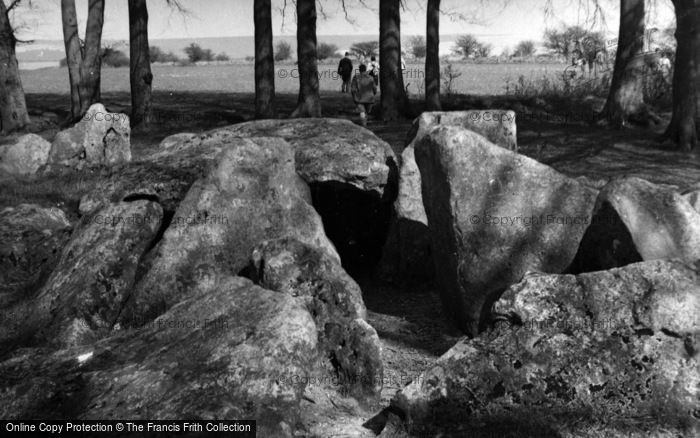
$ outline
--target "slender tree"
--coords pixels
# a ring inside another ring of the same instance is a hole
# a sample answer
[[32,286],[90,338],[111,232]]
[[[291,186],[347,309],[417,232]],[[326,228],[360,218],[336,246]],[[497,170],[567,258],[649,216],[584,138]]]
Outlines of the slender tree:
[[426,109],[429,111],[438,111],[441,109],[440,94],[440,70],[439,47],[440,0],[428,0],[427,10],[426,41],[425,78],[425,97]]
[[619,33],[617,51],[611,85],[606,104],[601,115],[613,126],[620,127],[632,117],[641,115],[646,112],[643,95],[643,79],[644,63],[643,50],[645,27],[645,0],[621,0]]
[[673,78],[673,112],[672,119],[665,133],[665,137],[673,141],[680,150],[691,150],[697,147],[700,134],[700,0],[673,0],[676,19],[676,33],[677,47]]
[[4,134],[24,128],[29,122],[29,118],[22,84],[19,72],[18,62],[16,57],[15,48],[17,41],[9,17],[10,11],[19,5],[20,0],[15,0],[6,7],[4,0],[0,0],[0,131]]
[[71,114],[74,121],[78,121],[91,105],[100,101],[101,59],[101,42],[104,17],[104,0],[88,0],[88,15],[84,45],[79,38],[75,0],[61,0],[61,8],[64,39],[71,91]]
[[152,105],[152,87],[153,75],[151,71],[151,66],[148,33],[148,13],[146,0],[128,0],[129,14],[130,44],[130,78],[132,107],[131,118],[131,126],[147,126],[151,117]]
[[402,116],[410,116],[410,104],[404,87],[403,74],[401,67],[400,14],[401,0],[380,0],[380,78],[381,100],[381,111],[382,117],[385,121],[394,120]]
[[255,49],[255,117],[259,119],[262,118],[274,118],[276,114],[275,103],[275,77],[272,25],[271,12],[271,0],[254,0]]
[[319,93],[319,83],[317,63],[316,12],[315,0],[296,0],[297,20],[297,47],[300,88],[297,108],[292,113],[291,117],[321,117],[321,103]]

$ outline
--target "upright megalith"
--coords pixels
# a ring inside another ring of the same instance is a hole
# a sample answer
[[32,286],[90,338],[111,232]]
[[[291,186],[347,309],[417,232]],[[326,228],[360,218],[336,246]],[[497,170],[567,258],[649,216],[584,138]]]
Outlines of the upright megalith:
[[434,128],[417,142],[415,152],[422,179],[422,192],[429,228],[434,264],[445,310],[454,324],[465,332],[474,335],[478,333],[482,315],[505,288],[519,281],[527,271],[534,270],[559,274],[570,265],[589,222],[595,199],[596,192],[536,161],[495,145],[480,135],[463,128],[440,126]]
[[380,264],[380,273],[384,278],[409,280],[414,279],[433,279],[434,273],[431,261],[430,240],[428,232],[428,222],[425,212],[421,190],[421,176],[415,160],[415,144],[436,126],[450,126],[461,127],[480,134],[496,145],[517,152],[517,133],[515,115],[514,111],[488,110],[471,110],[469,111],[437,112],[425,112],[415,119],[407,138],[406,146],[401,155],[401,164],[399,172],[398,193],[394,206],[394,215],[387,241]]

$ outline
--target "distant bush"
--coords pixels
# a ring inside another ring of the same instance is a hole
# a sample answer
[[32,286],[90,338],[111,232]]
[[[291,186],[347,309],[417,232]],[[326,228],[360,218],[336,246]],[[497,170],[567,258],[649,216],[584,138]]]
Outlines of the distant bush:
[[453,51],[457,54],[467,58],[474,55],[478,49],[480,43],[474,35],[469,34],[460,36],[456,42],[456,46]]
[[338,45],[323,43],[319,43],[317,46],[317,59],[320,61],[333,57],[338,49]]
[[509,79],[506,80],[506,94],[521,98],[532,98],[539,97],[550,100],[553,99],[579,99],[587,96],[606,97],[608,93],[611,79],[609,75],[604,75],[597,78],[590,78],[583,75],[572,75],[569,70],[564,70],[563,74],[552,76],[545,74],[538,78],[521,75],[518,77],[517,81],[513,82]]
[[353,53],[357,56],[369,57],[378,55],[379,45],[379,41],[366,41],[353,44],[350,50]]
[[410,39],[410,48],[411,52],[415,58],[425,58],[427,51],[426,39],[422,36],[415,36]]
[[456,42],[456,47],[454,52],[466,59],[469,58],[484,58],[489,56],[492,46],[488,44],[479,41],[474,35],[468,34],[459,37]]
[[222,52],[222,53],[217,54],[215,58],[216,61],[230,61],[230,57],[226,54]]
[[316,47],[316,57],[319,61],[323,61],[325,59],[332,58],[338,50],[338,48],[335,44],[319,43]]
[[195,63],[201,61],[214,61],[214,53],[209,49],[204,49],[196,43],[192,43],[187,47],[184,50],[188,58],[191,63]]
[[180,61],[179,57],[172,52],[164,52],[160,47],[156,46],[152,46],[149,48],[151,63],[176,63]]
[[279,62],[280,61],[285,61],[291,57],[291,48],[290,44],[284,41],[280,41],[276,46],[274,52],[274,60]]
[[442,70],[440,75],[443,83],[442,82],[444,92],[448,98],[451,98],[455,91],[454,88],[454,81],[461,76],[462,76],[462,72],[460,72],[455,68],[453,64],[448,61],[446,67]]
[[475,53],[475,57],[480,58],[488,58],[490,54],[492,49],[492,45],[490,44],[484,43],[480,43],[477,48]]
[[67,58],[64,57],[64,58],[59,61],[59,67],[67,67]]
[[129,66],[130,62],[128,56],[122,51],[107,47],[108,48],[103,48],[101,53],[102,63],[104,65],[112,67],[120,67]]
[[246,56],[245,59],[245,61],[250,62],[254,62],[255,60],[255,56]]
[[526,40],[518,43],[514,51],[513,55],[517,57],[529,57],[535,54],[536,45],[535,42],[531,40]]

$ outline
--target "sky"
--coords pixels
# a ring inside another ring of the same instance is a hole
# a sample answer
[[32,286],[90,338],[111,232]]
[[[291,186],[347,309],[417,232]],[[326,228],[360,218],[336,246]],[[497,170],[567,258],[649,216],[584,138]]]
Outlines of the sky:
[[[591,0],[551,0],[554,9],[547,14],[543,8],[547,0],[442,0],[442,9],[450,14],[441,17],[440,34],[473,34],[499,49],[516,44],[523,39],[541,40],[545,30],[567,24],[579,24],[601,30],[613,36],[617,32],[619,15],[618,0],[598,0],[604,7],[604,20],[596,16],[595,24]],[[166,0],[149,0],[149,35],[151,39],[253,36],[253,0],[179,0],[190,13],[183,15],[167,6]],[[338,0],[319,0],[317,35],[378,35],[378,0],[366,0],[367,7],[362,6],[358,0],[347,0],[349,20],[345,16]],[[24,23],[19,33],[21,39],[61,39],[60,0],[33,0],[32,10],[18,10],[16,18]],[[105,20],[103,38],[107,40],[128,40],[128,13],[127,0],[106,0]],[[405,0],[406,8],[402,13],[402,35],[423,35],[425,31],[425,0]],[[273,32],[278,35],[291,35],[295,34],[294,7],[289,0],[284,19],[281,10],[284,0],[273,0]],[[656,6],[650,13],[648,21],[652,25],[666,25],[672,21],[673,11],[670,0],[655,0]],[[87,13],[87,0],[76,0],[80,28],[84,29]],[[459,19],[458,14],[467,19]]]

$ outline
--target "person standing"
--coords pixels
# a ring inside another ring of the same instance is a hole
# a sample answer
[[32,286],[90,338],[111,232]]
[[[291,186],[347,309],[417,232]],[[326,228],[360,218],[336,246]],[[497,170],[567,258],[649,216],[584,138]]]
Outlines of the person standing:
[[346,93],[350,91],[350,83],[352,75],[353,69],[352,62],[349,57],[349,52],[345,52],[345,56],[340,60],[338,68],[338,73],[342,80],[341,93]]
[[367,70],[369,75],[373,78],[375,85],[378,85],[379,81],[379,65],[377,61],[375,56],[371,56],[371,59],[369,67]]
[[377,90],[377,87],[374,79],[367,73],[367,68],[363,63],[359,67],[359,72],[353,77],[351,87],[351,92],[358,111],[359,112],[362,126],[366,126],[367,118],[367,114],[371,112]]

